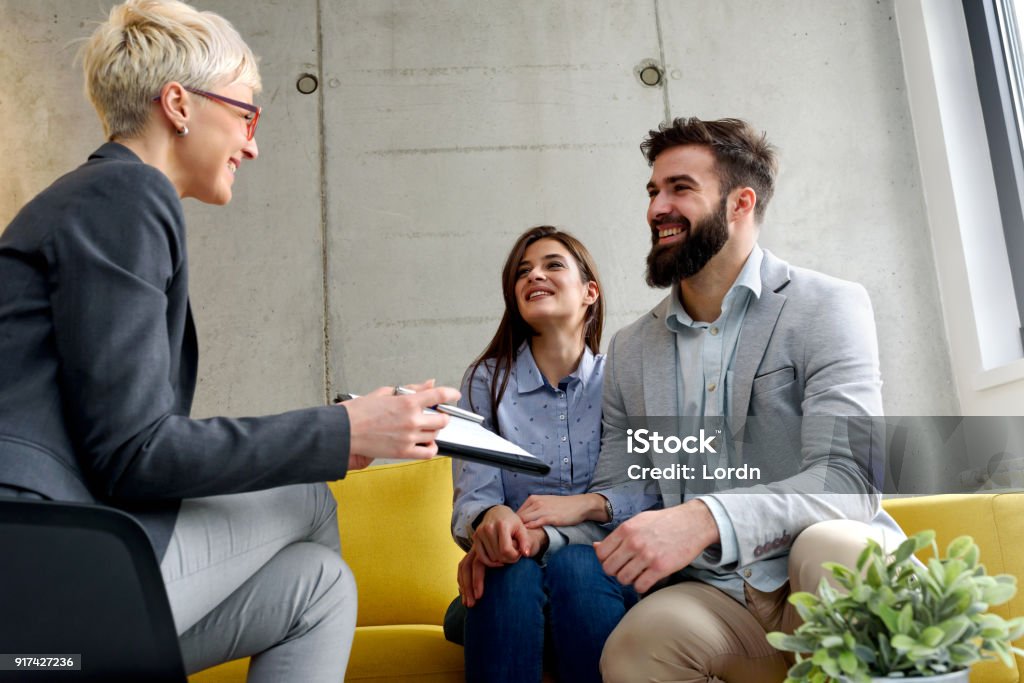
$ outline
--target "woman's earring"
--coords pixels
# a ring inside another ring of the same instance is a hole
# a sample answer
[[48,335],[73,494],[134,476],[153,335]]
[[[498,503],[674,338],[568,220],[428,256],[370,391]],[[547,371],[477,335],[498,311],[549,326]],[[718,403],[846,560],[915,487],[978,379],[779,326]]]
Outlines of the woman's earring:
[[176,131],[176,135],[179,137],[184,137],[188,135],[189,131],[188,127],[184,124],[181,129]]

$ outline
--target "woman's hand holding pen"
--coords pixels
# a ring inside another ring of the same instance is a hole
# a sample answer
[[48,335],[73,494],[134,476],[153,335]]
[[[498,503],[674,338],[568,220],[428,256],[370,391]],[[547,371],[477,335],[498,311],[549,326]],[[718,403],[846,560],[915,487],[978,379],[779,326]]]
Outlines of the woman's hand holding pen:
[[350,467],[354,469],[364,467],[375,458],[427,459],[437,454],[437,446],[434,440],[438,431],[447,425],[450,418],[442,413],[424,413],[424,409],[440,403],[455,403],[461,394],[451,387],[433,387],[433,379],[418,385],[408,385],[417,393],[395,396],[392,387],[383,387],[371,393],[342,403],[348,412],[350,427]]

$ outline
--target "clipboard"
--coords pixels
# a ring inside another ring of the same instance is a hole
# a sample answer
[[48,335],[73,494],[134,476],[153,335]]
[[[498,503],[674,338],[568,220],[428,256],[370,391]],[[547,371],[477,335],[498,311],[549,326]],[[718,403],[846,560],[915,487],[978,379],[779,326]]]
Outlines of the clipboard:
[[551,468],[548,464],[511,442],[488,430],[476,421],[452,416],[447,426],[438,432],[436,439],[439,454],[451,457],[540,476],[548,474]]
[[[448,425],[439,431],[435,441],[441,455],[539,476],[550,473],[550,466],[543,461],[513,443],[482,427],[483,417],[451,406],[438,406],[451,417]],[[339,403],[357,397],[354,393],[336,394],[333,403]],[[424,412],[440,412],[427,408]]]

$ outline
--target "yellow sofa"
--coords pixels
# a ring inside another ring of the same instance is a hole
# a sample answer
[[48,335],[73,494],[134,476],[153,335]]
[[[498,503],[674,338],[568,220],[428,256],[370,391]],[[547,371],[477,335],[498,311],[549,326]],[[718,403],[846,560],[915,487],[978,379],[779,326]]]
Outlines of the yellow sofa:
[[[357,628],[345,681],[353,682],[396,683],[458,683],[464,680],[462,648],[445,641],[441,626],[448,604],[457,594],[456,569],[463,552],[451,538],[449,527],[452,502],[451,461],[444,457],[425,461],[376,466],[350,473],[344,480],[330,483],[337,500],[343,556],[355,575],[359,593]],[[243,683],[248,659],[233,661],[191,676],[190,683]]]
[[[444,640],[441,626],[445,609],[457,592],[455,571],[462,552],[450,538],[449,523],[452,496],[451,467],[447,457],[427,461],[377,466],[351,473],[345,480],[330,484],[338,500],[343,555],[355,574],[359,590],[359,620],[345,681],[384,683],[457,683],[463,680],[462,649]],[[937,529],[940,550],[954,537],[970,533],[980,545],[982,559],[990,573],[1009,573],[1024,579],[1024,551],[1017,543],[1024,538],[1024,493],[919,497],[886,501],[885,506],[908,533],[927,528]],[[997,662],[983,662],[972,671],[971,683],[1021,683],[1024,678],[1024,659],[1012,670]],[[236,660],[191,676],[191,683],[242,683],[249,660]],[[1024,588],[1009,604],[996,609],[1004,616],[1024,614]]]

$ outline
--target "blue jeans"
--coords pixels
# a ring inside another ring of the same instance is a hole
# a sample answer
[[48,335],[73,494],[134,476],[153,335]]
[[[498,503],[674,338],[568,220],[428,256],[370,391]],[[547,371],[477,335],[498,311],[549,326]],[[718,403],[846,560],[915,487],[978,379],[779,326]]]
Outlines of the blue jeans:
[[599,660],[606,639],[625,613],[638,599],[633,587],[624,587],[603,571],[590,545],[570,545],[551,555],[545,567],[527,557],[514,564],[487,570],[483,597],[468,611],[456,598],[445,617],[445,637],[465,645],[466,680],[470,683],[529,683],[541,681],[545,660],[551,662],[560,683],[600,683]]

